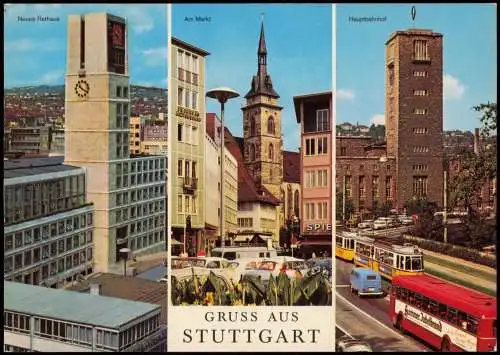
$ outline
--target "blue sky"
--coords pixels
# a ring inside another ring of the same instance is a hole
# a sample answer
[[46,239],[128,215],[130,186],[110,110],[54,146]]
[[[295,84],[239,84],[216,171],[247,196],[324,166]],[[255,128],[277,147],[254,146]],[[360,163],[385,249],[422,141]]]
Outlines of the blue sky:
[[[472,129],[480,126],[477,114],[471,110],[471,106],[496,100],[497,53],[496,42],[496,6],[485,4],[467,5],[447,4],[416,5],[417,13],[415,23],[415,28],[426,28],[443,34],[444,52],[444,129]],[[370,124],[372,120],[383,122],[385,86],[384,66],[385,42],[393,31],[410,29],[413,25],[410,16],[411,4],[403,5],[337,5],[337,89],[338,93],[337,110],[337,122],[345,122]],[[349,22],[349,16],[386,16],[386,22],[370,23],[359,23]]]
[[[127,18],[129,29],[129,56],[131,80],[132,84],[167,88],[167,4],[141,5],[95,4],[78,5],[66,4],[10,4],[5,11],[4,34],[4,88],[45,84],[52,85],[63,84],[66,67],[67,20],[68,14],[78,14],[92,12],[106,12]],[[29,17],[43,16],[58,17],[61,21],[53,22],[18,22],[18,16]]]
[[[268,54],[267,58],[268,72],[271,76],[275,89],[280,96],[280,103],[284,108],[282,112],[282,128],[284,136],[284,149],[297,151],[300,143],[300,130],[296,120],[293,104],[293,96],[331,90],[331,59],[332,37],[331,5],[281,5],[256,4],[234,5],[181,5],[173,4],[172,9],[172,35],[211,53],[206,60],[206,90],[221,86],[227,86],[237,91],[242,96],[226,103],[225,122],[234,135],[242,136],[242,115],[241,106],[244,102],[244,96],[250,88],[252,76],[257,73],[257,51],[261,22],[261,13],[264,13],[265,36]],[[207,112],[221,113],[219,104],[211,99],[207,99]],[[186,17],[209,16],[212,20],[208,23],[183,21]]]

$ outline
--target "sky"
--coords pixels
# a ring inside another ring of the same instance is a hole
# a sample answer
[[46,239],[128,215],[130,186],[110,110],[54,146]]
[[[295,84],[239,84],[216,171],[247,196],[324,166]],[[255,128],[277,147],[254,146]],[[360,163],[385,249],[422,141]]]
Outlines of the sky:
[[[112,4],[9,4],[4,11],[4,88],[47,84],[48,85],[63,85],[66,66],[67,20],[69,14],[80,14],[92,12],[105,12],[126,18],[128,22],[130,76],[131,84],[167,88],[167,4],[130,5]],[[18,16],[27,17],[35,17],[40,16],[58,17],[60,21],[50,22],[26,22],[18,21]]]
[[[225,123],[234,135],[242,136],[243,117],[241,107],[245,100],[243,96],[249,91],[252,78],[257,72],[257,51],[262,18],[264,12],[265,37],[267,48],[267,69],[272,79],[274,88],[280,96],[280,105],[284,107],[282,114],[282,130],[284,137],[284,150],[298,151],[300,144],[300,129],[295,116],[293,102],[294,96],[318,92],[331,91],[332,74],[331,59],[332,37],[331,4],[287,5],[252,4],[222,5],[187,5],[173,4],[172,9],[172,36],[212,53],[206,58],[206,73],[205,84],[206,90],[222,86],[230,87],[239,93],[240,97],[229,101],[225,107]],[[220,115],[220,104],[214,100],[207,99],[207,112],[214,112]],[[185,17],[206,16],[210,17],[211,22],[187,22]]]
[[[426,28],[443,34],[444,118],[444,129],[472,130],[481,125],[477,113],[472,110],[472,106],[491,101],[496,102],[497,53],[496,28],[496,6],[487,4],[464,5],[459,4],[416,5],[415,28]],[[414,27],[410,16],[412,4],[403,5],[337,5],[336,31],[337,75],[337,123],[348,122],[368,125],[373,122],[384,123],[385,85],[384,61],[385,57],[385,42],[391,33],[397,30],[404,30]],[[374,16],[387,17],[385,22],[349,22],[349,16]]]

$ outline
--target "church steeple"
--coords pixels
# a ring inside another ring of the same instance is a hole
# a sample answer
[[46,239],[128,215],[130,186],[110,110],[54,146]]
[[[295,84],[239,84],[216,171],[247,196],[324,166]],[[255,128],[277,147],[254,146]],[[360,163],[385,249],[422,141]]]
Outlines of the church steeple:
[[258,68],[257,75],[253,76],[250,90],[245,96],[247,99],[253,96],[260,95],[265,95],[276,98],[279,98],[279,96],[273,88],[271,77],[267,73],[267,51],[264,32],[264,24],[262,20],[261,27],[258,49]]

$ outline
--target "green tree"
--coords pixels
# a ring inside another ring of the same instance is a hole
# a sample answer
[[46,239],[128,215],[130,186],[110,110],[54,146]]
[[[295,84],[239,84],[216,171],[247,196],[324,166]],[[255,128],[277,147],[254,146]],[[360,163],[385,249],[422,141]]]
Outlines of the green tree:
[[373,208],[373,214],[375,218],[381,217],[385,217],[389,215],[393,205],[391,201],[387,201],[382,203],[378,203],[374,200],[374,205],[377,206]]
[[443,230],[442,221],[434,217],[434,215],[437,210],[437,204],[424,198],[415,198],[406,202],[404,205],[409,215],[418,215],[417,219],[413,229],[413,234],[418,237],[426,239],[442,241],[443,239]]
[[[342,221],[343,219],[343,199],[342,192],[338,191],[336,195],[336,220],[338,221]],[[348,198],[346,198],[346,207],[345,205],[346,220],[350,218],[348,217],[355,212],[355,207],[352,200]]]
[[480,247],[483,242],[491,239],[492,228],[496,228],[496,224],[485,223],[486,215],[479,210],[477,203],[481,196],[481,190],[490,180],[496,177],[497,171],[496,136],[492,132],[496,130],[497,122],[497,110],[496,103],[488,103],[475,106],[472,109],[482,115],[478,118],[482,124],[481,131],[483,138],[495,144],[488,144],[476,154],[470,151],[463,153],[459,158],[460,160],[459,171],[450,178],[449,187],[449,208],[454,209],[458,207],[464,208],[467,213],[462,219],[466,229],[466,234],[469,238],[468,244],[474,248]]

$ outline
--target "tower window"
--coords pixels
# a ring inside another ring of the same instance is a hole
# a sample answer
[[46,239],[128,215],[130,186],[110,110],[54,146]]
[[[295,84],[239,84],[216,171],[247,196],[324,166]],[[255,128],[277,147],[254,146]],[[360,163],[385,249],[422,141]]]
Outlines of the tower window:
[[423,197],[427,196],[428,183],[428,179],[427,176],[414,176],[413,179],[413,195],[419,197]]
[[310,139],[306,139],[306,151],[305,155],[307,156],[314,155],[316,154],[315,143],[316,139],[312,138]]
[[249,152],[250,160],[253,161],[255,160],[255,149],[253,144],[250,144],[249,147]]
[[428,50],[428,42],[424,40],[415,40],[414,43],[413,56],[415,61],[426,61],[430,60]]
[[427,72],[425,71],[413,71],[413,76],[416,77],[427,77]]
[[414,90],[413,94],[415,95],[413,96],[427,96],[429,95],[429,91],[427,90]]
[[328,149],[327,145],[328,143],[328,138],[326,137],[322,137],[318,138],[318,155],[324,155],[328,153]]
[[270,144],[269,145],[268,156],[270,161],[274,161],[274,148],[272,143]]
[[252,136],[256,135],[256,116],[254,115],[250,120],[250,135]]
[[427,134],[428,132],[428,128],[424,127],[417,127],[412,129],[414,134]]
[[268,134],[275,134],[275,124],[274,119],[271,115],[268,119],[268,124],[267,126]]
[[419,115],[426,115],[427,113],[427,109],[415,108],[414,109],[413,113]]
[[177,133],[178,141],[181,142],[183,141],[183,126],[182,124],[178,124],[178,128]]
[[322,109],[316,111],[316,122],[317,126],[316,128],[317,132],[326,131],[330,130],[329,117],[328,113],[329,109]]

